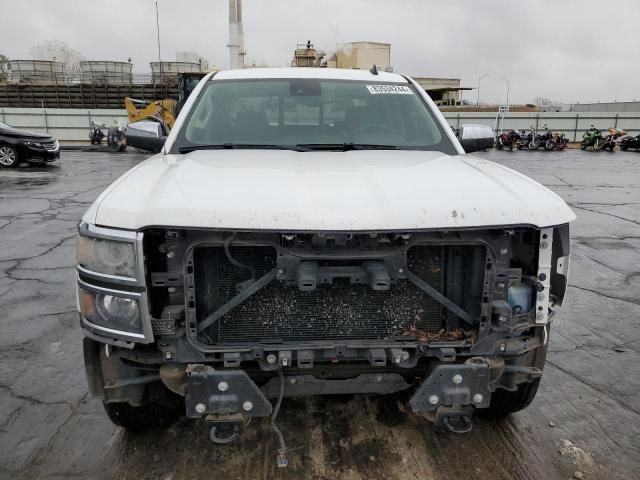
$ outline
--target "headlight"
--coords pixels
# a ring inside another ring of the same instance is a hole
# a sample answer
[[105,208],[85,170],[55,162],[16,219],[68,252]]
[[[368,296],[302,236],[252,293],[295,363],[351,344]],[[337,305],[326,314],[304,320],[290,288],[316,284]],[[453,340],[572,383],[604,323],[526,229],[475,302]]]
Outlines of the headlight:
[[83,236],[78,236],[77,249],[77,260],[79,265],[87,270],[103,274],[120,276],[124,277],[135,278],[137,269],[136,262],[135,245],[130,242],[117,241]]
[[38,142],[24,141],[24,145],[27,146],[42,147],[42,144]]
[[137,299],[124,297],[110,294],[93,292],[86,290],[80,285],[78,291],[80,310],[81,314],[86,320],[99,327],[120,331],[133,336],[141,336],[142,329],[140,311]]

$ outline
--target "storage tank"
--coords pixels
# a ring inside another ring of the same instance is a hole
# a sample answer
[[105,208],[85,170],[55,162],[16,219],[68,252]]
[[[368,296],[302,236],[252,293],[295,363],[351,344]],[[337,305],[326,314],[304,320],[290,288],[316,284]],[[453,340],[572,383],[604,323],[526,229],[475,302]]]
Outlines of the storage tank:
[[183,72],[198,72],[202,71],[200,64],[191,62],[168,62],[165,61],[161,62],[150,62],[152,74],[152,83],[173,83],[177,82],[177,74]]
[[65,63],[46,60],[19,60],[11,60],[8,62],[9,74],[9,81],[13,82],[30,83],[61,83],[65,81]]
[[108,61],[81,61],[80,64],[82,83],[95,84],[124,85],[132,83],[132,64],[128,62]]

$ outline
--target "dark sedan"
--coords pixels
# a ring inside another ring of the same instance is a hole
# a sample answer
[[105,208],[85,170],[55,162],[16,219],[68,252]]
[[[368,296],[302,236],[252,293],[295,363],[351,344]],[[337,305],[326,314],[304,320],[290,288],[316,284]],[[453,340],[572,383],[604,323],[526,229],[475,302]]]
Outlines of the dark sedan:
[[21,162],[38,163],[49,163],[54,161],[59,158],[60,154],[59,142],[51,136],[47,135],[32,133],[19,130],[5,123],[0,122],[0,167],[17,167]]

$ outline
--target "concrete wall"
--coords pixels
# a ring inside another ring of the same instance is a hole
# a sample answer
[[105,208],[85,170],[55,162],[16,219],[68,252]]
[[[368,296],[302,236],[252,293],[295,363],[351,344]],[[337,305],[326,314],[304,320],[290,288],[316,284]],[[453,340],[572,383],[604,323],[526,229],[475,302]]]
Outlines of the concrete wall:
[[125,109],[98,109],[94,110],[76,109],[57,109],[53,108],[39,109],[0,108],[0,121],[20,129],[36,133],[47,133],[58,139],[62,144],[89,143],[89,129],[91,120],[104,124],[108,127],[113,126],[115,120],[127,124],[128,118]]
[[[591,124],[600,129],[607,129],[611,127],[623,128],[629,134],[637,135],[640,131],[640,113],[612,113],[598,112],[590,113],[568,112],[529,112],[517,113],[505,114],[502,124],[502,129],[527,129],[531,124],[540,129],[545,123],[550,130],[562,132],[572,141],[580,140],[585,130],[589,129]],[[457,127],[461,124],[470,123],[484,124],[496,128],[496,114],[489,112],[443,112],[445,117],[452,126]]]

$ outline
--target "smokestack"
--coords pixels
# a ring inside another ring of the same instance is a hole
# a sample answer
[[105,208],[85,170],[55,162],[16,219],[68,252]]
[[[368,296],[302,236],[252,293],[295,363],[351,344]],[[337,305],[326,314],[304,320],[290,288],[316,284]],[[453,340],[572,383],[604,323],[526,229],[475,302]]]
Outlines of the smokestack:
[[235,69],[244,68],[244,57],[245,53],[244,48],[244,43],[242,17],[242,0],[229,0],[229,42],[228,46],[230,50],[230,68]]

